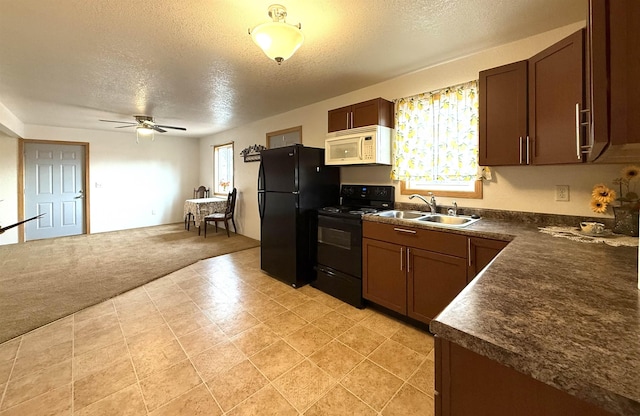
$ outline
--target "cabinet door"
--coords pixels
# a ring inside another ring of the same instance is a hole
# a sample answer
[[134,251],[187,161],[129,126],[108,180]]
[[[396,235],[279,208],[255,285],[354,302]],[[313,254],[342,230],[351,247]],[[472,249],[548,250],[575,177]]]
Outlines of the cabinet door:
[[549,385],[545,384],[504,365],[442,338],[435,337],[435,380],[436,384],[435,409],[435,416],[538,416],[542,415],[549,416],[612,416],[612,413]]
[[449,304],[466,285],[467,281],[466,276],[467,270],[466,259],[412,248],[408,248],[407,262],[408,282],[408,316],[427,324]]
[[608,130],[609,120],[608,108],[609,104],[609,84],[607,63],[608,9],[607,4],[608,0],[590,0],[587,29],[590,92],[589,97],[590,120],[589,143],[590,147],[587,160],[592,161],[598,158],[609,144],[609,134]]
[[482,270],[490,263],[493,259],[508,243],[503,241],[479,238],[474,237],[470,237],[468,243],[469,245],[467,278],[469,283]]
[[584,30],[580,30],[529,59],[529,129],[532,163],[536,165],[578,163],[582,162],[582,140],[580,136],[584,134],[585,129],[580,126],[580,111],[584,109]]
[[640,143],[640,133],[638,127],[638,120],[640,116],[640,95],[636,84],[640,76],[640,53],[638,46],[640,31],[638,24],[640,20],[640,2],[636,0],[618,0],[610,2],[609,28],[610,26],[609,41],[611,104],[610,112],[611,118],[610,123],[611,145],[635,144]]
[[351,123],[352,111],[352,105],[328,111],[328,132],[331,132],[343,130],[350,128]]
[[364,238],[363,243],[363,297],[384,307],[402,314],[407,314],[406,255],[405,247],[393,244]]
[[355,128],[373,125],[379,125],[394,128],[393,103],[381,98],[377,98],[372,100],[367,101],[353,105],[353,118],[351,128]]
[[527,131],[527,61],[522,61],[483,71],[479,75],[479,163],[484,166],[515,165],[528,163],[525,150]]
[[635,46],[640,35],[637,23],[640,19],[640,3],[636,0],[590,0],[588,31],[590,74],[590,101],[589,105],[591,118],[589,162],[594,160],[606,152],[605,162],[634,162],[638,160],[638,143],[640,143],[640,134],[637,128],[637,121],[640,116],[640,95],[633,86],[640,76],[640,50]]

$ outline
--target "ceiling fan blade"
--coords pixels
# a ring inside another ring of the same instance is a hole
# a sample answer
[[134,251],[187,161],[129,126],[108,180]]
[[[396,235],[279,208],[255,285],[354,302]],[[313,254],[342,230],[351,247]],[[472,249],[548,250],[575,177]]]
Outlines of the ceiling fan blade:
[[107,122],[116,123],[129,124],[133,126],[133,125],[137,125],[139,123],[127,122],[122,121],[108,120],[101,119],[98,121]]
[[167,131],[161,128],[157,125],[152,125],[154,126],[149,126],[149,128],[154,129],[152,130],[159,132],[164,133]]
[[186,131],[186,128],[173,126],[161,125],[156,124],[155,126],[158,127],[172,129]]
[[128,128],[136,126],[136,124],[132,124],[131,125],[119,126],[114,127],[116,128]]

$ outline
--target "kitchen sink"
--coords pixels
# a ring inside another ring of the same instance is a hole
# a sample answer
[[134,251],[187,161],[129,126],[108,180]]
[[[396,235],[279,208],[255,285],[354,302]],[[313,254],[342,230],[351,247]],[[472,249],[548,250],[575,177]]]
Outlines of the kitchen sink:
[[396,210],[391,210],[389,211],[385,211],[375,214],[382,217],[411,220],[412,219],[417,219],[431,214],[423,212],[418,211]]
[[458,228],[465,227],[479,220],[479,218],[474,218],[467,216],[452,216],[440,214],[432,214],[428,212],[415,211],[411,210],[389,210],[374,214],[381,217],[391,218],[415,221],[426,222],[435,225],[446,227]]
[[451,216],[445,215],[436,214],[416,219],[419,221],[429,222],[431,223],[459,227],[463,227],[468,225],[479,220],[479,218],[473,218],[466,216]]

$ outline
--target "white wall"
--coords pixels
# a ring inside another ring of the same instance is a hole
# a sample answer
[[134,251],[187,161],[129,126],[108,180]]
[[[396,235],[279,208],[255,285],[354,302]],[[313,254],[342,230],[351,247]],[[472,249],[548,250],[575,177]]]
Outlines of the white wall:
[[[390,100],[433,90],[478,78],[478,71],[529,58],[559,40],[584,27],[584,22],[578,22],[558,29],[415,72],[369,87],[201,139],[200,144],[200,181],[211,185],[213,168],[211,146],[235,141],[235,185],[240,192],[237,222],[242,234],[259,239],[259,222],[256,193],[257,163],[243,163],[239,155],[240,150],[257,143],[265,145],[265,133],[299,125],[303,125],[303,144],[316,147],[324,147],[324,141],[327,131],[327,110],[381,96]],[[620,165],[579,165],[542,167],[538,166],[493,167],[493,179],[484,185],[484,198],[480,200],[456,198],[460,207],[478,207],[507,210],[587,216],[598,216],[589,209],[590,190],[595,183],[608,182],[619,175]],[[342,167],[341,172],[342,183],[391,184],[396,185],[396,201],[409,201],[407,196],[399,194],[400,184],[390,180],[390,167]],[[555,202],[555,185],[570,185],[570,202]],[[449,205],[452,198],[439,198],[439,204]]]
[[[115,132],[25,125],[25,138],[43,140],[77,141],[89,143],[90,182],[88,186],[90,202],[90,223],[91,233],[95,233],[179,222],[184,220],[183,211],[184,200],[193,196],[193,189],[198,183],[198,139],[155,134],[155,141],[142,140],[136,145],[134,132]],[[2,182],[4,186],[5,177],[17,176],[17,169],[2,171]]]
[[[0,133],[0,200],[4,200],[0,204],[0,226],[7,226],[18,221],[18,193],[17,195],[18,179],[17,173],[18,165],[18,139]],[[18,228],[13,228],[0,235],[0,245],[18,243]]]

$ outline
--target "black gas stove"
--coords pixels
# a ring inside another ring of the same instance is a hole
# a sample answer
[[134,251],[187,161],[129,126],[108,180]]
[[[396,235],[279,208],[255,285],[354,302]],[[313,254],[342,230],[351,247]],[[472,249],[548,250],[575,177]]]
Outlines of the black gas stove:
[[317,279],[311,285],[333,296],[357,307],[363,307],[362,290],[362,215],[385,210],[393,209],[395,190],[392,186],[348,185],[341,185],[341,205],[325,207],[318,210],[318,233],[317,256]]

